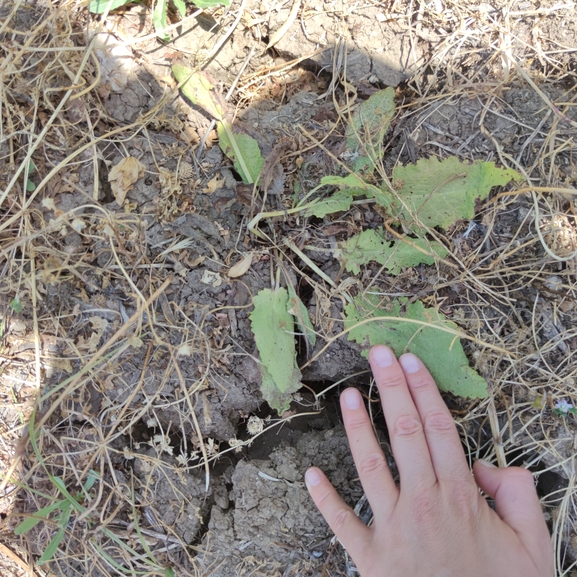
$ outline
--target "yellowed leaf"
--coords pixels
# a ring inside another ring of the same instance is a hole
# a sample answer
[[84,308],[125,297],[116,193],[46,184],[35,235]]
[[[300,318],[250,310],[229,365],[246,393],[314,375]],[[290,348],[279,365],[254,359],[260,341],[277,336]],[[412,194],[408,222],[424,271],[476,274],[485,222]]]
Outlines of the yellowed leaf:
[[246,273],[249,269],[252,263],[253,258],[253,254],[249,252],[244,258],[229,269],[228,274],[229,278],[236,278],[240,277]]
[[224,178],[219,179],[219,175],[215,175],[207,184],[205,188],[201,191],[206,194],[212,194],[217,190],[223,187],[225,180]]
[[137,335],[132,335],[127,341],[128,345],[134,348],[138,348],[142,347],[144,343],[143,342]]
[[115,166],[110,171],[108,177],[114,195],[117,203],[121,206],[124,204],[127,192],[131,189],[134,183],[143,176],[146,168],[139,160],[130,156],[123,159]]

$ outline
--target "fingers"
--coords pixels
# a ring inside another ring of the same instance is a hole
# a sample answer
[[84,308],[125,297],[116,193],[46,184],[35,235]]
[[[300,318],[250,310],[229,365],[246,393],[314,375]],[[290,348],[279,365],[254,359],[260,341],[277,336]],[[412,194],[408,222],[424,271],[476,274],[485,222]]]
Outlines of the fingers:
[[370,529],[355,515],[354,511],[343,502],[324,474],[320,469],[313,467],[306,472],[305,479],[308,489],[315,504],[335,534],[353,558],[360,558],[370,538]]
[[401,356],[399,361],[405,375],[411,396],[422,422],[433,468],[439,481],[449,481],[466,482],[474,485],[454,421],[430,373],[419,359],[414,355],[409,353]]
[[398,497],[398,492],[382,450],[376,438],[361,395],[357,389],[351,388],[344,391],[340,398],[344,423],[354,461],[364,490],[375,516],[383,518],[391,514]]
[[531,556],[544,560],[542,575],[552,575],[553,555],[550,537],[543,515],[532,476],[528,470],[516,467],[504,468],[496,468],[491,464],[484,461],[477,461],[474,465],[473,472],[479,487],[488,495],[495,500],[497,512],[501,519],[513,529]]
[[425,487],[432,487],[436,482],[436,477],[431,460],[420,417],[408,387],[404,372],[391,350],[384,346],[380,345],[372,348],[369,354],[369,359],[375,380],[379,390],[383,409],[391,440],[391,444],[401,479],[401,490],[414,488],[421,490]]

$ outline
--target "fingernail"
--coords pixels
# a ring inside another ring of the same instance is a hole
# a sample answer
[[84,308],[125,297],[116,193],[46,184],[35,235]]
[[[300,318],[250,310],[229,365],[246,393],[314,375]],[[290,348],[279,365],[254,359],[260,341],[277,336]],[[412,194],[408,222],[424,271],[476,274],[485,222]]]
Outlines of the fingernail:
[[400,357],[399,361],[405,373],[411,374],[419,371],[421,367],[421,363],[417,357],[411,353],[407,353]]
[[360,408],[362,401],[360,393],[356,389],[353,388],[345,390],[342,395],[344,400],[344,402],[347,408],[353,410]]
[[480,459],[476,462],[483,466],[489,468],[497,468],[494,464],[490,462],[483,459]]
[[321,481],[321,477],[318,472],[314,469],[310,469],[306,471],[305,476],[305,481],[307,485],[307,486],[312,487],[318,485]]
[[392,351],[388,348],[384,346],[376,346],[371,351],[371,358],[375,361],[378,366],[383,367],[387,367],[393,364],[395,357]]

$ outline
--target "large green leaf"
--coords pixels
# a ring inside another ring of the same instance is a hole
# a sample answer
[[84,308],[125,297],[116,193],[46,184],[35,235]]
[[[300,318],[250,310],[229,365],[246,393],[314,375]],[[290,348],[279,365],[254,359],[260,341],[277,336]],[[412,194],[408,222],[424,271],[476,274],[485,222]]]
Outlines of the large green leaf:
[[[378,298],[373,294],[366,297],[356,297],[353,302],[345,307],[346,318],[345,327],[349,328],[368,318],[385,316],[399,318],[392,320],[369,322],[351,330],[348,338],[366,346],[380,344],[388,345],[398,356],[406,352],[410,352],[418,356],[426,366],[435,380],[439,389],[467,398],[485,398],[487,394],[487,385],[484,379],[470,367],[459,340],[453,332],[445,332],[436,327],[445,328],[455,331],[459,328],[433,308],[425,308],[421,301],[410,303],[405,299],[397,299],[384,308],[379,308]],[[430,325],[408,322],[403,319],[416,320]],[[364,351],[362,355],[367,356],[369,351]]]
[[345,263],[346,270],[356,275],[360,270],[360,266],[375,261],[387,268],[390,274],[396,275],[400,273],[402,268],[412,267],[422,263],[431,264],[435,263],[435,257],[431,254],[426,254],[415,247],[419,247],[429,253],[433,253],[442,258],[448,253],[444,246],[435,241],[427,242],[421,239],[407,239],[411,243],[400,240],[390,241],[385,238],[382,229],[375,230],[369,229],[358,234],[341,243],[338,254],[339,260]]
[[392,87],[375,93],[358,107],[353,114],[346,132],[346,140],[347,150],[359,153],[353,165],[353,171],[358,173],[367,169],[373,170],[380,157],[380,152],[383,139],[389,127],[395,111],[394,98],[395,91]]
[[[459,161],[456,157],[449,157],[441,162],[435,158],[419,160],[416,164],[396,167],[393,172],[393,184],[402,202],[396,198],[393,202],[393,215],[411,223],[415,217],[426,226],[447,228],[458,220],[474,218],[475,199],[485,199],[493,186],[503,186],[512,180],[520,180],[521,176],[515,170],[496,167],[493,162],[475,162],[471,164]],[[418,224],[413,230],[419,229]]]
[[89,12],[96,14],[103,14],[107,9],[111,11],[128,4],[134,0],[92,0],[89,5]]
[[242,133],[233,133],[232,128],[225,122],[219,122],[217,128],[220,148],[226,156],[233,160],[235,169],[239,174],[245,183],[252,183],[256,182],[264,165],[264,161],[257,141],[249,135]]
[[291,394],[297,391],[301,386],[301,375],[296,362],[296,354],[294,338],[294,318],[288,311],[290,300],[287,290],[282,287],[276,290],[263,289],[253,299],[254,309],[250,316],[252,330],[260,356],[261,364],[262,384],[261,388],[264,398],[272,408],[276,409],[280,413],[286,411],[290,405]]

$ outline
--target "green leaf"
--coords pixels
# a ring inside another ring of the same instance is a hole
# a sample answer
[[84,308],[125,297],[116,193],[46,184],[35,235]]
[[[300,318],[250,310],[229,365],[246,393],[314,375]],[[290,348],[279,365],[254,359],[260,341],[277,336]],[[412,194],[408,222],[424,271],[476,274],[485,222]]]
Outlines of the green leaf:
[[373,261],[386,266],[390,274],[396,275],[400,273],[402,268],[412,267],[422,263],[434,265],[435,259],[433,255],[423,253],[415,247],[420,247],[429,253],[433,252],[439,257],[444,258],[447,253],[446,247],[435,241],[427,242],[421,239],[408,239],[410,243],[399,240],[391,241],[385,239],[382,228],[377,230],[366,230],[341,243],[338,255],[339,260],[345,263],[346,270],[355,274],[359,272],[361,266]]
[[100,478],[99,474],[95,471],[91,469],[88,473],[88,475],[84,485],[84,489],[85,491],[89,491],[93,486],[96,481]]
[[214,88],[207,78],[197,72],[193,73],[191,69],[179,64],[175,64],[172,68],[173,74],[179,83],[185,82],[181,87],[182,93],[195,105],[200,107],[211,116],[218,120],[222,120],[223,116],[223,111],[219,105],[213,99],[210,91]]
[[42,521],[45,521],[52,512],[59,508],[62,509],[69,506],[68,502],[64,500],[53,503],[39,510],[31,517],[25,519],[15,528],[14,533],[17,535],[22,535],[29,531]]
[[165,42],[168,42],[170,39],[170,35],[164,31],[167,26],[167,0],[156,0],[153,12],[153,24],[158,37]]
[[186,16],[186,3],[182,0],[173,0],[173,2],[179,13],[182,19]]
[[36,189],[36,185],[35,184],[32,180],[28,179],[27,181],[26,188],[27,192],[32,192]]
[[353,196],[349,189],[335,191],[333,195],[317,202],[306,210],[304,214],[309,217],[312,216],[322,218],[328,214],[345,211],[349,209],[353,200]]
[[383,138],[389,127],[395,111],[394,99],[395,91],[391,86],[386,89],[377,92],[359,106],[354,112],[346,132],[346,142],[347,150],[359,153],[359,157],[354,161],[353,171],[358,173],[368,169],[372,171],[380,157],[380,151]]
[[288,311],[289,297],[287,290],[282,287],[276,290],[263,289],[254,298],[254,309],[250,316],[252,330],[260,356],[261,364],[262,384],[261,388],[263,396],[270,406],[281,413],[289,408],[291,394],[297,391],[301,386],[300,380],[301,376],[296,363],[296,354],[294,340],[294,318]]
[[89,5],[89,10],[91,13],[100,14],[104,13],[108,9],[111,11],[128,4],[134,0],[92,0]]
[[19,297],[16,297],[10,301],[10,306],[13,312],[17,314],[21,312],[23,310],[23,306],[21,301]]
[[63,510],[58,521],[59,530],[44,551],[41,557],[37,562],[39,566],[49,561],[53,557],[57,550],[65,535],[66,529],[71,515],[72,509],[69,503],[65,504],[69,506]]
[[313,347],[316,343],[316,335],[306,307],[295,291],[292,285],[289,282],[288,287],[289,298],[288,307],[288,312],[295,317],[298,326],[301,333],[303,333],[309,344]]
[[193,0],[194,4],[199,8],[204,9],[216,7],[221,5],[226,7],[230,7],[230,0]]
[[[366,346],[380,344],[388,345],[398,356],[408,351],[418,356],[426,366],[435,380],[439,389],[467,398],[485,398],[488,394],[486,381],[470,367],[459,340],[454,334],[440,330],[433,325],[458,331],[458,327],[433,308],[425,308],[421,300],[409,304],[406,299],[396,299],[385,309],[379,307],[378,298],[374,295],[368,295],[364,299],[360,296],[355,298],[353,302],[345,307],[346,318],[345,327],[349,328],[367,318],[384,316],[400,318],[396,320],[376,321],[367,323],[351,330],[348,338]],[[402,319],[409,319],[429,323],[429,325],[408,322]],[[362,356],[367,356],[369,351],[364,351]]]
[[264,165],[264,161],[257,141],[249,135],[242,133],[233,133],[231,127],[225,122],[219,122],[217,128],[220,147],[224,154],[234,162],[235,169],[239,174],[244,182],[249,184],[256,182]]
[[412,223],[416,217],[425,226],[447,228],[458,220],[474,218],[475,199],[485,199],[493,186],[503,186],[512,180],[520,180],[521,176],[515,170],[499,168],[492,162],[476,162],[472,164],[459,161],[456,157],[450,157],[440,162],[435,158],[423,159],[412,165],[396,167],[393,172],[393,184],[405,206],[397,198],[393,202],[393,215]]

